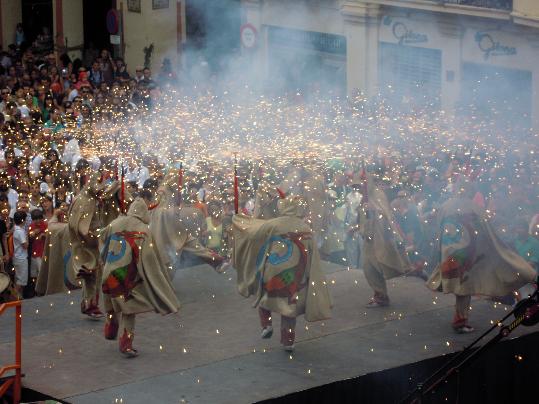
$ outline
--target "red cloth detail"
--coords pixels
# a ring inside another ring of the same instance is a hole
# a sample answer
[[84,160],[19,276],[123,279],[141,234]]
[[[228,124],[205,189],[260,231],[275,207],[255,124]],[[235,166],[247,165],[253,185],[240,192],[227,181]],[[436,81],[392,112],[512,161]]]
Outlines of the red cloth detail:
[[466,325],[467,325],[467,318],[462,317],[455,313],[452,324],[453,328],[458,329],[456,328],[460,328]]
[[295,339],[295,330],[285,329],[281,328],[281,341],[279,342],[285,346],[290,346],[294,345]]
[[272,325],[271,312],[261,307],[258,309],[261,326],[264,328]]
[[235,167],[234,172],[234,211],[237,215],[239,212],[239,187],[237,174],[237,170]]
[[31,256],[33,258],[39,258],[43,256],[45,245],[45,239],[42,235],[48,228],[48,223],[45,221],[38,222],[32,222],[29,227],[29,232],[36,230],[40,230],[40,234],[32,241]]

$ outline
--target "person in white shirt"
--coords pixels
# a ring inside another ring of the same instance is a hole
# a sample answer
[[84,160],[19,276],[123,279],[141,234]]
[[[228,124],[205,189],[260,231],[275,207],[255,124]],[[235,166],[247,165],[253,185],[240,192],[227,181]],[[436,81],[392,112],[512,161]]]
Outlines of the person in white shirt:
[[21,211],[17,211],[14,215],[14,222],[15,224],[13,232],[13,239],[14,253],[12,261],[15,272],[15,282],[19,301],[22,299],[22,292],[28,281],[28,244],[27,235],[24,227],[27,214]]
[[68,101],[72,102],[79,94],[78,90],[73,86],[70,91],[68,97]]

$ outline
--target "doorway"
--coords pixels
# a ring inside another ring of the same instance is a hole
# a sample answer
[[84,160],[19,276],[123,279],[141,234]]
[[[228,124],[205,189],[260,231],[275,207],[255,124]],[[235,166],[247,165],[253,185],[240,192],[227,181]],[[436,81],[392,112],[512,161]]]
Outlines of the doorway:
[[37,47],[46,51],[52,50],[53,40],[53,17],[52,0],[22,0],[22,22],[25,35],[25,46],[29,47],[38,40]]
[[112,48],[110,42],[110,37],[107,29],[106,18],[108,11],[112,8],[115,1],[111,0],[83,0],[83,26],[84,44],[86,50],[92,47],[98,50],[106,49],[110,51]]

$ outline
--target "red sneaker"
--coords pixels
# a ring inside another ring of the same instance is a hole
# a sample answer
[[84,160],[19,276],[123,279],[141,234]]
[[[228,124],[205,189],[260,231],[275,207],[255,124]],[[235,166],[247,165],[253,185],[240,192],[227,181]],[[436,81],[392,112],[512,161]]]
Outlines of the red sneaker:
[[133,340],[134,338],[134,334],[130,333],[129,334],[125,328],[122,336],[120,337],[119,342],[119,347],[120,353],[129,358],[136,357],[138,354],[137,350],[132,347]]
[[284,350],[290,352],[294,351],[295,345],[294,347],[295,337],[295,331],[290,329],[281,329],[281,343],[283,346]]

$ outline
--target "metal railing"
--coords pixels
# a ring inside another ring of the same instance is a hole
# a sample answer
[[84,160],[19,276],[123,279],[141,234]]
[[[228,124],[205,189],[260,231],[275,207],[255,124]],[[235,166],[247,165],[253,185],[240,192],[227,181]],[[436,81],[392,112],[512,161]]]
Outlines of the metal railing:
[[12,386],[12,395],[14,404],[19,404],[21,397],[21,383],[22,371],[21,367],[22,357],[22,318],[21,301],[15,301],[6,303],[0,305],[0,316],[6,309],[14,307],[15,309],[15,325],[16,329],[15,336],[16,341],[15,346],[15,363],[0,367],[0,379],[6,372],[15,371],[14,375],[6,378],[4,382],[0,384],[0,397],[1,399]]
[[506,10],[512,10],[513,6],[513,0],[433,0],[439,3],[452,4],[465,5],[479,7],[495,9]]

